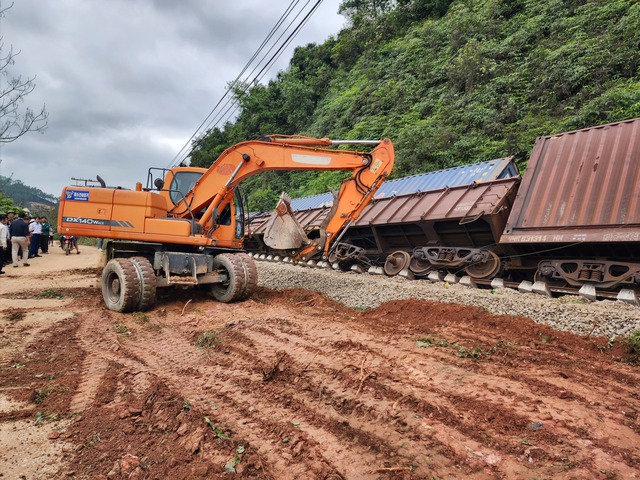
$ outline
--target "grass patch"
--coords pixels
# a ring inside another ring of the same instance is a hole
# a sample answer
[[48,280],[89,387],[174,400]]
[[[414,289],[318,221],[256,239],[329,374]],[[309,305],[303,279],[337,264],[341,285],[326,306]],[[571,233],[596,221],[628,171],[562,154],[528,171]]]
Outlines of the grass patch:
[[220,341],[217,332],[212,332],[208,331],[203,333],[199,336],[195,342],[195,346],[200,349],[207,349],[215,347]]
[[49,395],[53,392],[53,388],[51,387],[43,387],[43,388],[35,390],[32,397],[33,401],[36,405],[38,405],[42,404]]
[[18,321],[24,319],[26,315],[26,312],[22,311],[15,311],[9,313],[5,315],[5,318],[10,321]]
[[114,329],[118,335],[131,335],[131,330],[125,325],[120,323],[116,323],[115,325],[114,323]]
[[63,295],[61,291],[56,289],[50,288],[44,290],[40,292],[39,296],[42,298],[47,298],[62,299]]
[[628,353],[632,356],[633,361],[640,361],[640,330],[635,330],[630,336],[625,339],[626,344]]
[[151,320],[150,319],[149,315],[143,312],[135,312],[131,314],[135,322],[141,324],[147,323]]
[[439,339],[432,337],[424,337],[416,340],[416,346],[422,348],[434,346],[443,347],[447,347],[451,346],[451,343],[445,340]]
[[40,411],[38,411],[34,416],[34,425],[39,426],[43,425],[43,424],[58,420],[60,416],[56,413],[48,414],[44,412]]
[[[483,357],[486,357],[498,351],[506,350],[512,347],[517,347],[517,343],[510,341],[500,340],[492,347],[484,350],[479,346],[471,347],[466,347],[457,342],[451,342],[433,337],[428,336],[420,338],[416,341],[416,346],[420,348],[437,347],[449,348],[453,350],[451,353],[461,358],[468,358],[477,360]],[[640,337],[639,339],[639,349],[640,347]]]

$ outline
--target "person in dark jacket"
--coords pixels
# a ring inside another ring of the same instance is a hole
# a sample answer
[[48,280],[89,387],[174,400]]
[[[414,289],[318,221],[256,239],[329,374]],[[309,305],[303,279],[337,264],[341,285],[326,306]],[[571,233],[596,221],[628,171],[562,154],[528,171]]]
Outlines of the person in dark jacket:
[[[20,259],[22,262],[23,266],[29,266],[28,262],[29,228],[28,224],[24,220],[26,215],[25,212],[19,212],[18,217],[12,221],[9,230],[11,239],[13,259],[13,267],[17,268]],[[19,259],[19,252],[20,247],[22,250],[22,257]]]
[[42,253],[46,254],[48,253],[49,241],[50,231],[51,227],[48,221],[47,217],[42,216],[41,219],[41,232],[40,241],[41,245],[40,246]]

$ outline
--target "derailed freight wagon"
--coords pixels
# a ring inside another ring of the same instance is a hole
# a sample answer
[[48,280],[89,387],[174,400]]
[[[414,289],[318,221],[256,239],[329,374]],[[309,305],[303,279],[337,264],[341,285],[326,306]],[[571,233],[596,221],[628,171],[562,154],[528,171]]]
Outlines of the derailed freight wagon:
[[[420,176],[386,182],[385,196],[374,201],[349,228],[332,253],[338,264],[348,267],[350,262],[385,264],[385,274],[392,275],[408,267],[415,275],[441,279],[445,274],[470,277],[480,284],[490,284],[497,277],[516,286],[544,293],[579,291],[586,298],[617,295],[624,300],[639,304],[640,271],[640,118],[537,138],[526,170],[521,180],[509,158],[459,168],[477,172],[489,168],[478,180],[462,175],[467,180],[456,184],[451,179],[455,169],[425,174],[443,182],[404,191],[389,193],[399,183],[409,181],[415,186],[425,179]],[[305,228],[311,235],[318,230],[330,206],[331,197],[327,195],[294,200],[292,205]],[[259,235],[261,219],[253,224]]]
[[500,239],[501,249],[512,271],[522,269],[536,271],[534,280],[547,282],[550,287],[570,286],[590,290],[589,294],[595,296],[595,289],[610,290],[639,287],[640,277],[640,118],[539,138],[535,144],[504,232]]
[[[512,202],[519,177],[513,158],[509,157],[387,181],[381,187],[372,203],[365,209],[360,217],[350,225],[330,259],[347,268],[353,263],[384,264],[391,255],[392,261],[399,254],[408,259],[412,250],[417,246],[453,243],[464,245],[468,243],[481,244],[497,242],[506,221],[505,202]],[[318,235],[322,224],[332,205],[332,197],[330,193],[291,200],[291,206],[298,220],[310,238]],[[257,253],[268,253],[261,238],[269,214],[263,214],[253,218],[249,225],[251,232],[246,248]],[[394,270],[398,267],[387,267]]]

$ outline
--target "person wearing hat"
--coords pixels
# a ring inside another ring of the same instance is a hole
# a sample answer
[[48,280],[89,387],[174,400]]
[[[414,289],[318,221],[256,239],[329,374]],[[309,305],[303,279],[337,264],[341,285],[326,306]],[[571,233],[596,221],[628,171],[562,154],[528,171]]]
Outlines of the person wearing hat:
[[[25,220],[26,214],[22,211],[18,213],[18,218],[14,219],[9,227],[9,231],[11,239],[12,249],[13,267],[17,269],[19,260],[22,261],[23,266],[27,266],[31,265],[27,262],[28,256],[29,234],[29,227]],[[19,259],[19,250],[22,249],[22,255]]]

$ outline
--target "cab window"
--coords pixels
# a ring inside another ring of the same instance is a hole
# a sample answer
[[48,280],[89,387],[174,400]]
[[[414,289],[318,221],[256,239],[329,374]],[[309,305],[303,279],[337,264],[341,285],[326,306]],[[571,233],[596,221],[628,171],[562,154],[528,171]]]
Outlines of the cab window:
[[180,202],[183,198],[193,187],[203,174],[200,172],[177,172],[172,180],[170,187],[170,197],[173,203],[176,204]]

